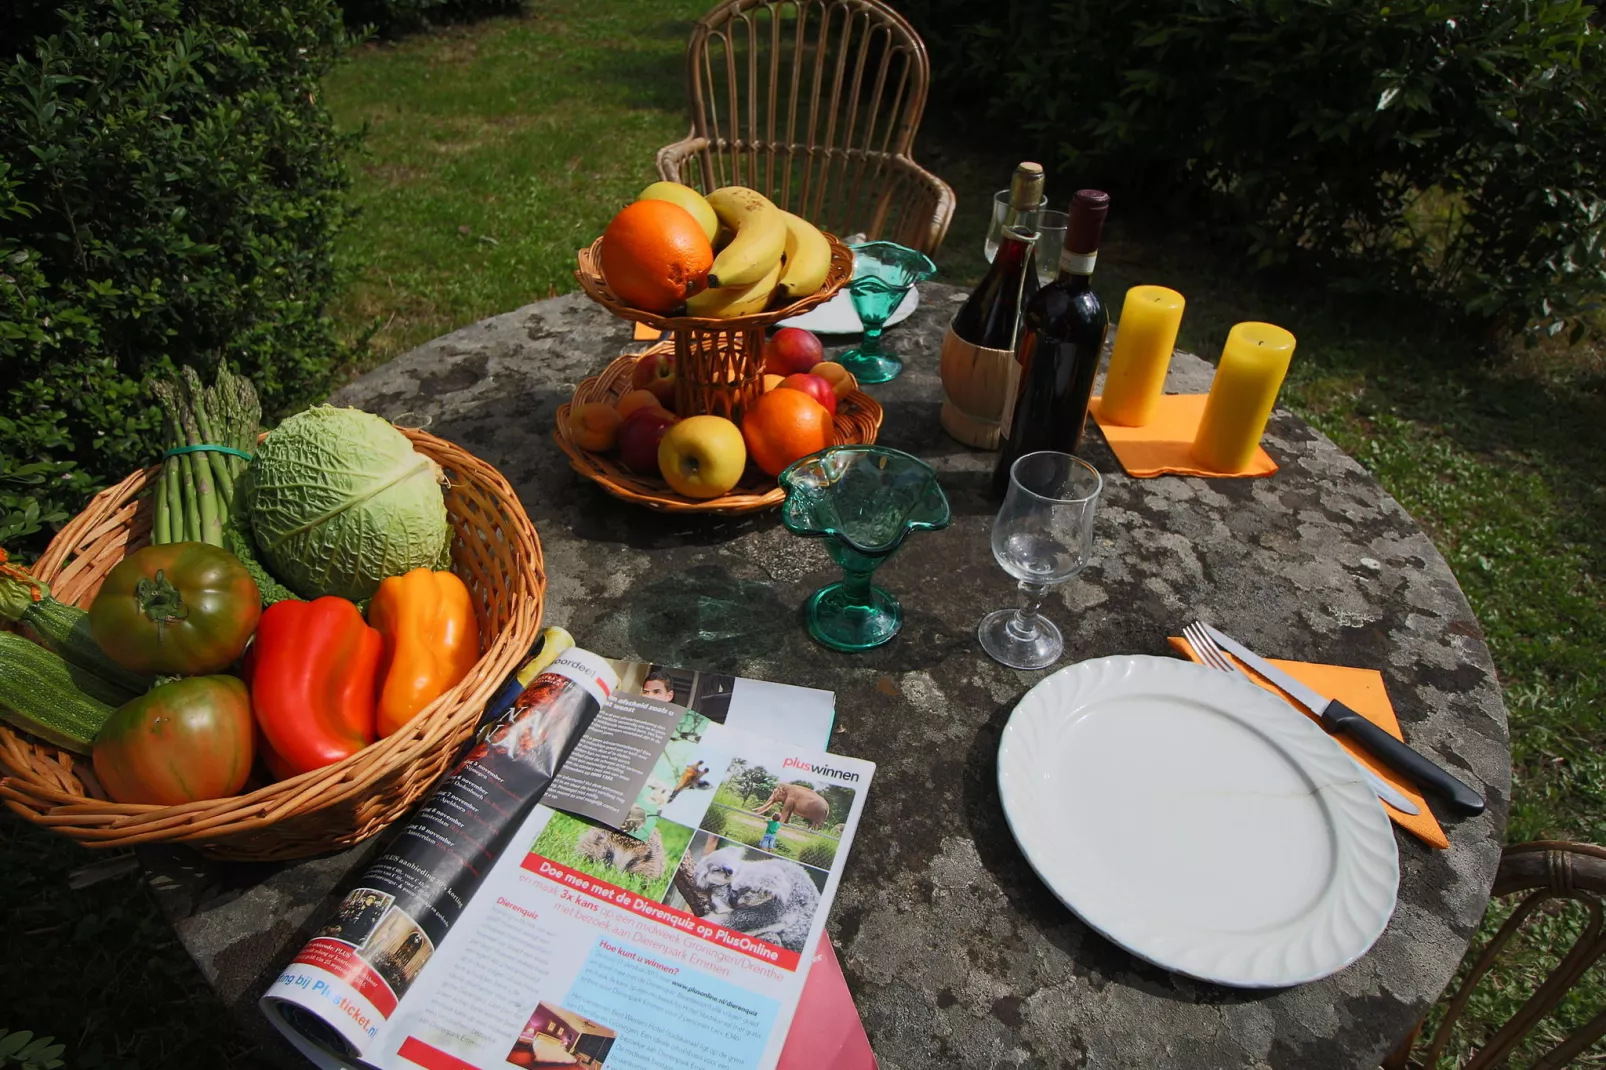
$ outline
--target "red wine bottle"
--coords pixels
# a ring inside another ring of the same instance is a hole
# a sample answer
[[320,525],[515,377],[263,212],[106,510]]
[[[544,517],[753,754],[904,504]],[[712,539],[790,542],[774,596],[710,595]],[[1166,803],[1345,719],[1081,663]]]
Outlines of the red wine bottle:
[[1108,312],[1090,286],[1109,198],[1103,191],[1081,190],[1074,196],[1057,278],[1034,295],[1026,306],[1016,352],[1020,373],[1013,407],[1004,414],[1005,440],[994,472],[993,491],[1000,497],[1008,490],[1010,467],[1021,455],[1046,449],[1073,454],[1081,443],[1092,388],[1108,329]]
[[995,449],[1001,440],[1000,416],[1013,390],[1013,352],[1022,309],[1039,288],[1035,257],[1035,234],[1026,216],[1036,211],[1042,202],[1043,170],[1036,162],[1022,162],[1011,177],[1009,202],[991,267],[955,316],[944,337],[940,361],[944,397],[940,420],[947,433],[969,445]]

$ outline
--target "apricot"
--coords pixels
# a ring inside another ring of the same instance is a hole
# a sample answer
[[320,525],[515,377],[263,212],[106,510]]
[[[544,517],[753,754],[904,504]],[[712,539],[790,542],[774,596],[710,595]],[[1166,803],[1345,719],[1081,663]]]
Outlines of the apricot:
[[630,391],[623,395],[616,404],[616,410],[622,419],[627,418],[634,412],[643,408],[660,405],[659,399],[651,390],[644,388],[638,388]]
[[583,449],[594,451],[606,451],[614,448],[619,428],[624,419],[615,407],[604,402],[591,402],[574,407],[569,414],[568,422],[570,431],[576,443]]

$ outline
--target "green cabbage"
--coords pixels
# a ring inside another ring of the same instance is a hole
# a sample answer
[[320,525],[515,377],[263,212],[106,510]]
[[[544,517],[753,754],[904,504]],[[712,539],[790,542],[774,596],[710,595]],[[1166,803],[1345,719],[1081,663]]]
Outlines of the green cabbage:
[[319,406],[289,418],[260,442],[252,465],[250,523],[255,542],[269,568],[294,592],[308,599],[331,594],[358,601],[371,597],[382,579],[420,567],[436,568],[446,555],[451,534],[442,491],[443,472],[433,460],[414,450],[410,441],[382,418],[356,409]]

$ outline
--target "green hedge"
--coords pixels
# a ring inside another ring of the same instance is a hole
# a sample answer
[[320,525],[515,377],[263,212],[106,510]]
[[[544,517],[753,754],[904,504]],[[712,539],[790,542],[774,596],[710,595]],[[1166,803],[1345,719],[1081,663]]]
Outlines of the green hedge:
[[1163,0],[1013,0],[985,6],[962,0],[902,0],[933,53],[935,91],[953,108],[981,99],[986,115],[1048,151],[1078,183],[1104,183],[1135,203],[1211,220],[1264,266],[1297,260],[1368,265],[1374,285],[1413,286],[1441,295],[1486,326],[1554,333],[1584,325],[1606,296],[1606,38],[1581,0]]
[[255,379],[268,411],[279,411],[323,393],[343,358],[323,308],[337,285],[331,245],[346,220],[344,142],[319,100],[319,80],[348,44],[332,0],[15,0],[0,15],[0,37],[10,54],[0,61],[0,370],[0,542],[31,551],[94,490],[156,458],[157,420],[146,385],[178,363],[195,364],[205,372],[225,357]]

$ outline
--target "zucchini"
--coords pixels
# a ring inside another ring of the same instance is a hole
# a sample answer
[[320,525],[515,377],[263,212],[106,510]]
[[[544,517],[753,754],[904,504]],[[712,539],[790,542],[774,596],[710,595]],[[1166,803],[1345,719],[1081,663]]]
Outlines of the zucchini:
[[152,679],[125,669],[105,654],[90,632],[87,612],[54,600],[48,586],[15,565],[7,564],[4,551],[0,549],[0,624],[7,622],[19,624],[41,645],[81,669],[88,671],[120,690],[116,705],[150,689]]
[[119,690],[93,674],[72,665],[47,649],[12,633],[0,632],[0,718],[47,742],[78,753],[89,754],[96,736],[122,700],[114,697]]

